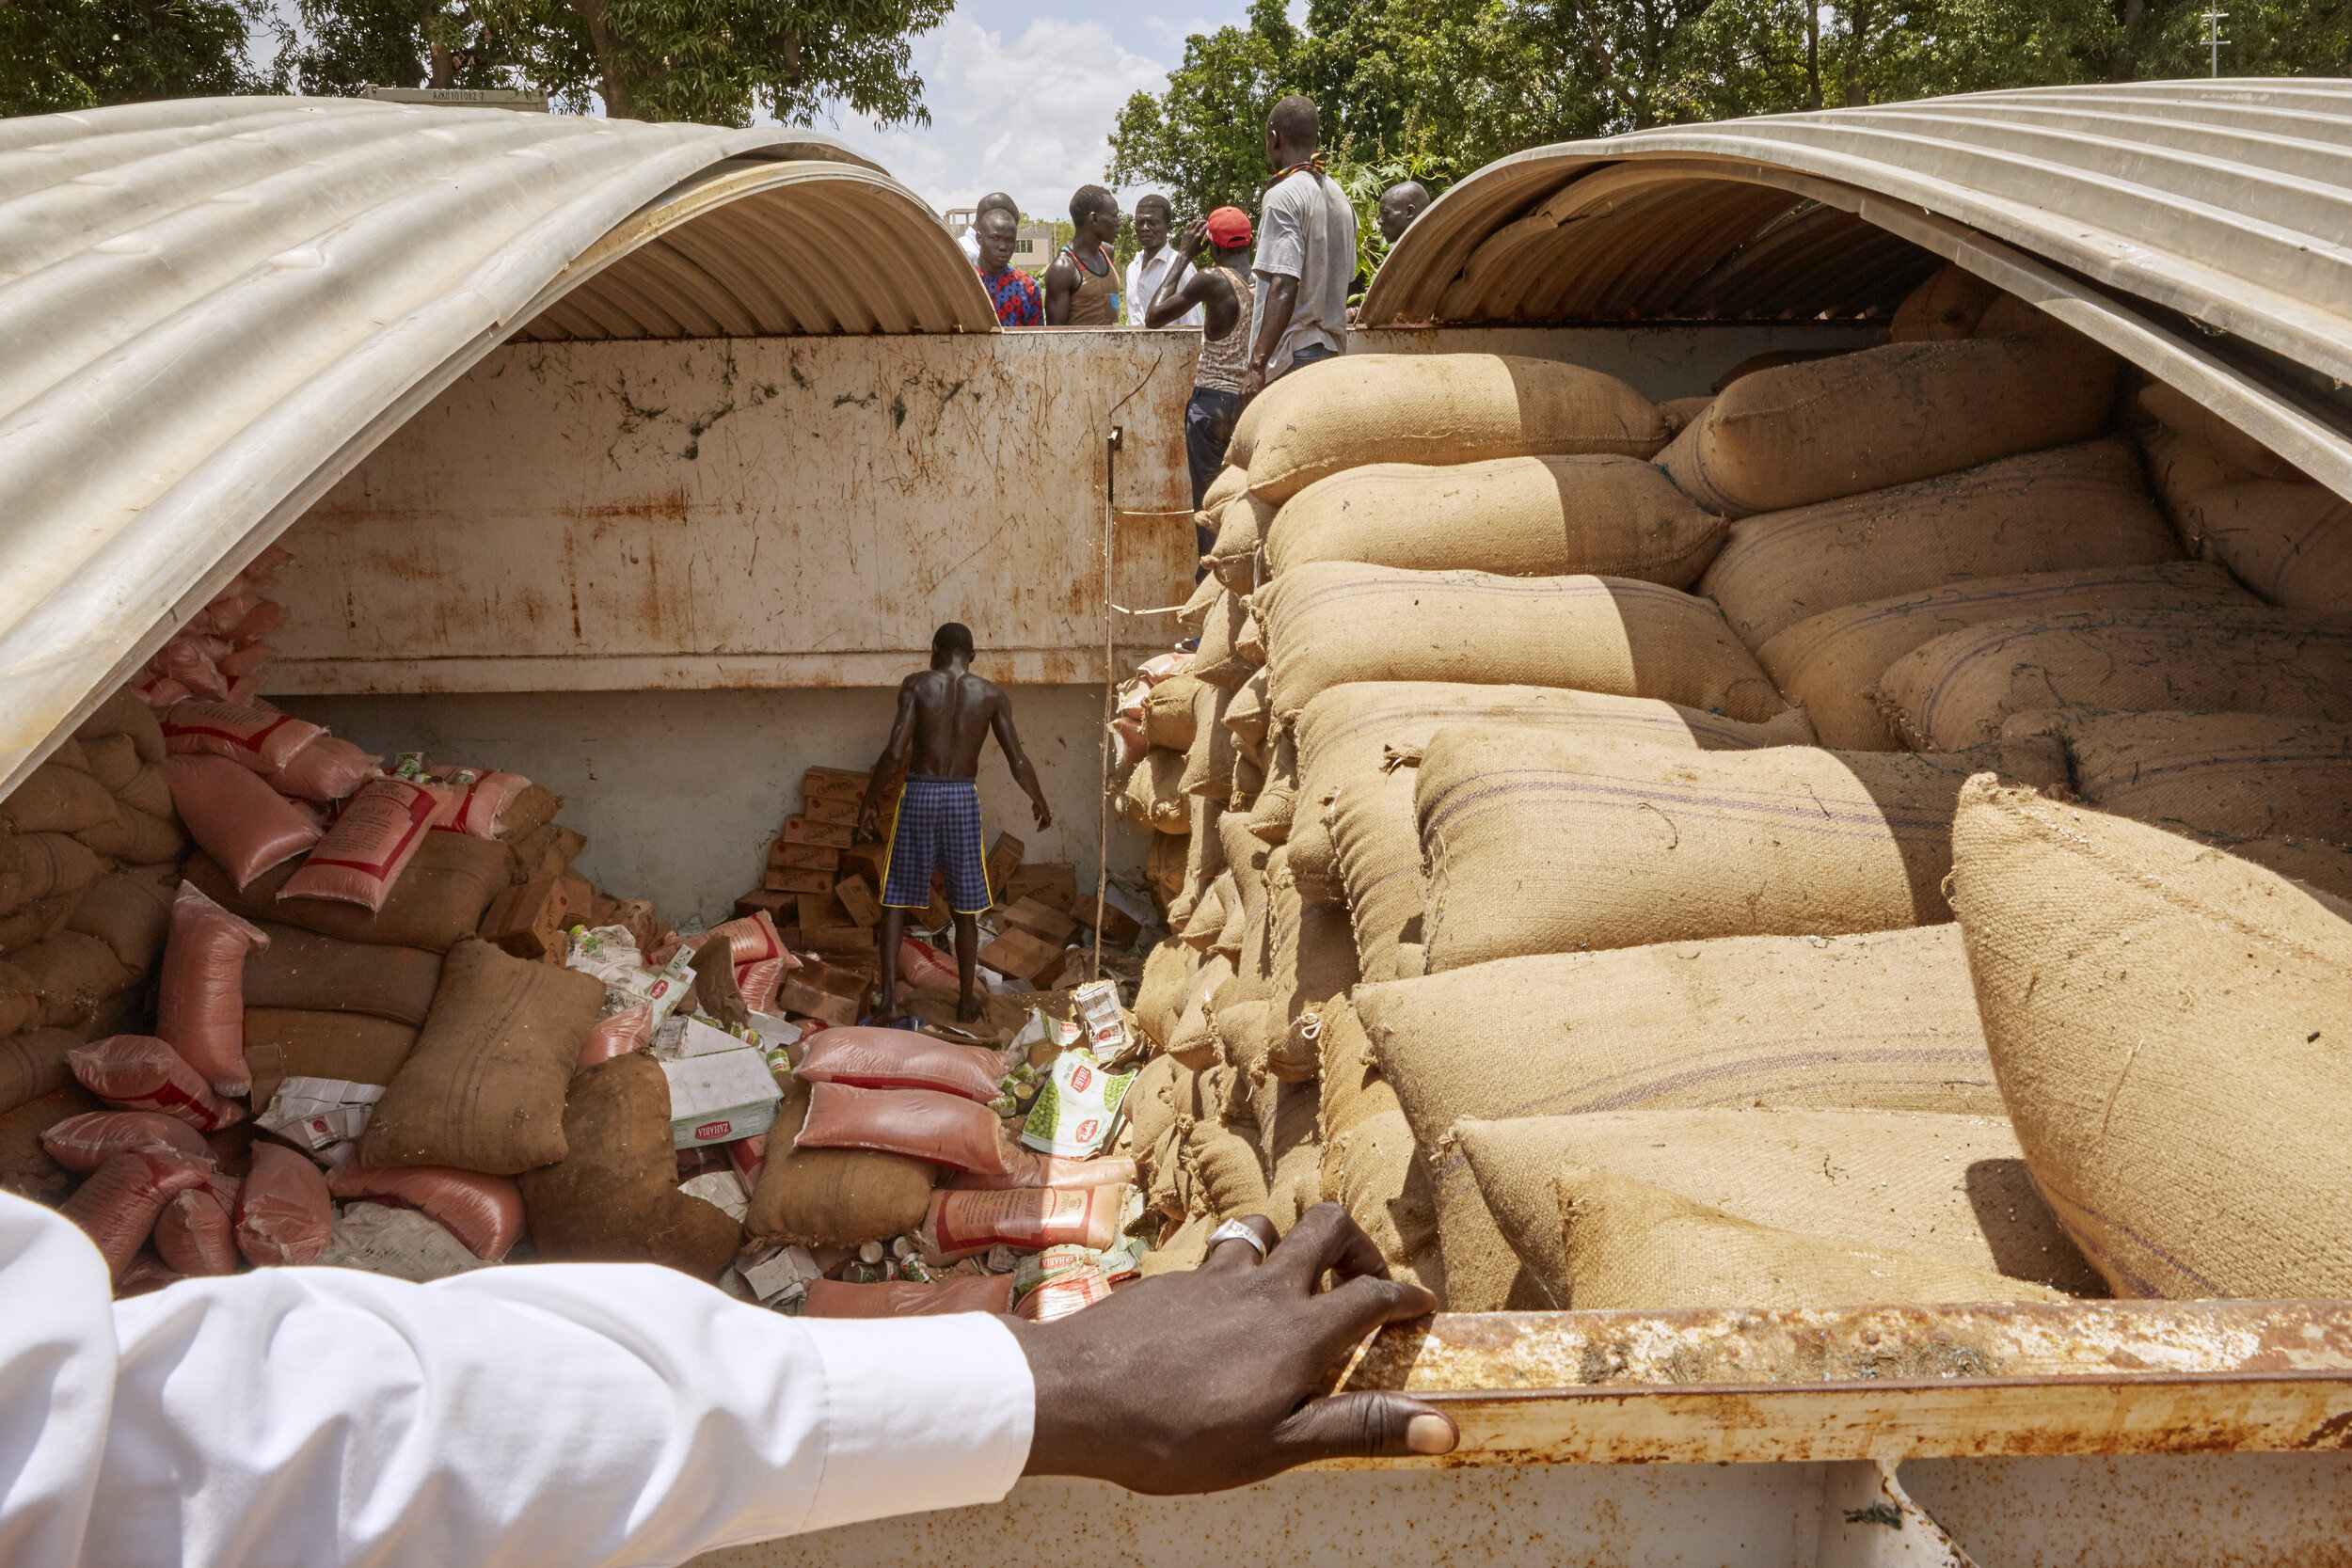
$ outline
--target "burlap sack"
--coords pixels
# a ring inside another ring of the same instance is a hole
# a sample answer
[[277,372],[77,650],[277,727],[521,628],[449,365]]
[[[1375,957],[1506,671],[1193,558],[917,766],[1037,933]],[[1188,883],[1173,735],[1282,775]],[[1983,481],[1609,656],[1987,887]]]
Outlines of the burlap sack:
[[0,918],[0,952],[13,953],[42,940],[62,925],[78,901],[78,895],[62,895],[56,896],[28,900]]
[[1263,748],[1269,716],[1266,700],[1268,678],[1265,670],[1260,669],[1235,691],[1220,718],[1239,752],[1263,763]]
[[1958,751],[1997,735],[2011,713],[2058,707],[2133,711],[2234,711],[2339,722],[2352,721],[2352,623],[2253,606],[2185,610],[2152,609],[2054,614],[1986,623],[1938,637],[1897,659],[1877,683],[1877,703],[1896,736],[1922,751]]
[[504,844],[461,832],[430,832],[377,911],[334,900],[277,896],[301,862],[298,858],[264,872],[240,892],[215,862],[199,851],[183,867],[185,878],[225,908],[245,919],[292,925],[347,942],[419,948],[441,954],[475,931],[493,898],[510,883],[509,855]]
[[0,1117],[45,1095],[58,1094],[76,1083],[67,1054],[85,1042],[73,1032],[66,1029],[28,1028],[0,1038]]
[[1119,799],[1119,815],[1137,828],[1157,833],[1182,834],[1189,830],[1190,809],[1181,784],[1186,762],[1185,753],[1154,747],[1130,772]]
[[427,950],[352,942],[263,921],[260,927],[271,938],[268,948],[247,953],[243,973],[243,999],[247,1007],[364,1013],[416,1028],[423,1026],[440,979],[443,956]]
[[1149,888],[1161,905],[1164,926],[1170,923],[1167,917],[1175,900],[1181,895],[1184,885],[1184,869],[1189,847],[1188,834],[1152,834],[1145,857],[1145,878]]
[[141,758],[150,764],[160,762],[167,752],[153,708],[140,696],[125,688],[105,698],[75,729],[75,737],[86,743],[107,736],[126,735],[131,737]]
[[1809,506],[1749,516],[1736,523],[1696,591],[1718,600],[1733,631],[1752,649],[1795,624],[1828,610],[1935,588],[2026,574],[2147,564],[2175,560],[2183,553],[2175,534],[2145,494],[2136,455],[2122,440],[2106,439],[1996,461],[1979,467]]
[[1179,782],[1184,794],[1211,798],[1221,805],[1230,799],[1234,752],[1232,736],[1221,721],[1234,697],[1234,689],[1203,682],[1196,690],[1195,732]]
[[1331,1137],[1323,1148],[1321,1200],[1340,1203],[1374,1241],[1392,1271],[1404,1271],[1437,1249],[1438,1237],[1433,1191],[1428,1172],[1419,1156],[1410,1129],[1401,1112],[1391,1109],[1368,1117]]
[[1200,632],[1198,648],[1187,667],[1187,673],[1205,685],[1231,689],[1246,681],[1256,668],[1256,662],[1244,657],[1238,646],[1248,611],[1242,597],[1228,591],[1212,603]]
[[1565,1275],[1553,1179],[1563,1169],[1589,1167],[1660,1188],[1743,1220],[1867,1248],[1896,1248],[1962,1267],[2031,1281],[2078,1295],[2104,1296],[2107,1290],[2039,1196],[2007,1119],[1904,1113],[1737,1108],[1695,1111],[1606,1113],[1458,1123],[1453,1132],[1514,1249],[1536,1261],[1539,1277]]
[[2209,450],[2219,464],[2248,476],[2297,483],[2308,479],[2301,470],[2179,389],[2164,382],[2151,381],[2139,388],[2133,402],[2171,431]]
[[285,1078],[305,1077],[388,1086],[413,1052],[419,1034],[418,1028],[358,1012],[301,1010],[247,1006],[244,1018],[244,1052],[251,1076],[251,1104],[264,1110]]
[[1274,1223],[1278,1236],[1286,1235],[1307,1210],[1321,1201],[1323,1148],[1318,1143],[1307,1142],[1293,1147],[1277,1161],[1267,1182],[1267,1197],[1257,1210]]
[[1197,636],[1202,629],[1211,610],[1225,591],[1220,583],[1213,577],[1204,575],[1196,585],[1195,591],[1174,619],[1180,628]]
[[1335,472],[1378,463],[1453,465],[1523,455],[1605,453],[1648,458],[1665,443],[1669,427],[1651,404],[1613,376],[1562,362],[1491,355],[1350,355],[1310,374],[1287,375],[1262,393],[1243,418],[1252,427],[1247,459],[1251,493],[1279,502]]
[[1182,752],[1189,748],[1194,737],[1195,707],[1200,683],[1189,674],[1179,673],[1156,683],[1145,696],[1143,723],[1146,737],[1152,746]]
[[1341,471],[1301,491],[1284,504],[1263,538],[1269,577],[1315,562],[1353,562],[1415,570],[1472,569],[1519,578],[1597,574],[1688,588],[1724,542],[1724,522],[1696,507],[1652,464],[1620,456],[1508,457],[1451,467],[1384,464]]
[[1184,889],[1196,901],[1224,869],[1222,844],[1217,825],[1226,808],[1223,803],[1204,795],[1192,798],[1190,832],[1187,837]]
[[1201,559],[1213,577],[1234,594],[1248,594],[1258,586],[1261,549],[1267,529],[1278,511],[1278,503],[1246,493],[1230,499],[1216,515],[1216,537],[1212,549]]
[[1303,903],[1286,872],[1269,894],[1272,1015],[1268,1023],[1275,1036],[1268,1045],[1265,1070],[1277,1079],[1298,1083],[1312,1079],[1319,1069],[1319,1053],[1311,1047],[1313,1036],[1296,1031],[1301,1019],[1320,1016],[1334,999],[1344,997],[1359,977],[1359,956],[1346,912],[1331,905]]
[[1184,1069],[1171,1057],[1164,1054],[1155,1057],[1137,1072],[1122,1101],[1123,1113],[1131,1129],[1134,1147],[1148,1153],[1174,1123],[1179,1112],[1172,1094]]
[[1172,939],[1155,945],[1148,956],[1139,980],[1133,1011],[1143,1030],[1154,1043],[1165,1049],[1179,1021],[1186,988],[1199,964],[1196,954]]
[[1194,1174],[1196,1202],[1220,1220],[1262,1209],[1268,1196],[1265,1176],[1251,1142],[1214,1119],[1195,1120],[1186,1137],[1182,1157]]
[[2023,1150],[2054,1211],[2119,1295],[2273,1299],[2342,1296],[2352,1291],[2352,931],[2340,902],[2321,900],[2262,870],[2160,829],[1977,781],[1965,791],[1955,826],[1954,892],[1994,1062]]
[[2066,746],[2075,796],[2103,811],[2233,846],[2242,840],[2273,837],[2352,843],[2352,725],[2318,723],[2248,714],[2128,713],[2109,714],[2059,711],[2019,714],[2006,723],[2004,734],[2055,734]]
[[132,808],[147,816],[166,820],[177,826],[179,822],[168,782],[160,767],[144,761],[128,782],[113,789],[119,807]]
[[118,796],[138,777],[141,769],[148,766],[139,755],[135,740],[126,734],[115,734],[80,743],[90,773],[106,790]]
[[1195,905],[1191,915],[1178,934],[1180,940],[1197,952],[1207,954],[1215,946],[1232,911],[1232,901],[1227,897],[1227,891],[1231,885],[1229,877],[1221,873]]
[[2206,556],[2223,562],[2262,597],[2273,603],[2309,612],[2340,615],[2352,610],[2352,503],[2324,486],[2308,482],[2249,478],[2222,483],[2179,498],[2178,508],[2182,531],[2198,538]]
[[1889,341],[1901,342],[1960,340],[1971,337],[1979,319],[2001,293],[1994,285],[1949,262],[1937,270],[1901,301],[1889,321]]
[[660,1263],[707,1280],[715,1279],[733,1259],[742,1237],[741,1227],[714,1205],[679,1190],[671,1132],[668,1084],[659,1062],[632,1052],[586,1069],[574,1079],[564,1110],[564,1140],[570,1151],[556,1164],[522,1174],[519,1184],[537,1257],[548,1261]]
[[360,1156],[371,1166],[441,1164],[501,1175],[516,1175],[565,1157],[564,1087],[585,1037],[604,1004],[604,987],[591,975],[513,957],[475,938],[450,949],[430,1012],[411,1054],[394,1077],[362,1137]]
[[[0,1026],[6,1026],[1,1038],[13,1036],[36,1023],[40,1014],[40,985],[33,976],[15,965],[0,960]],[[0,1110],[5,1110],[5,1095],[0,1093]]]
[[1708,601],[1655,584],[1598,577],[1514,578],[1475,572],[1422,573],[1324,562],[1284,573],[1257,596],[1269,638],[1270,693],[1276,719],[1286,723],[1326,689],[1357,681],[1431,681],[1564,688],[1675,702],[1752,722],[1771,719],[1788,706]]
[[[1315,1041],[1319,1057],[1317,1140],[1322,1142],[1361,1119],[1353,1113],[1373,1085],[1382,1083],[1363,1027],[1347,998],[1336,998],[1320,1012]],[[1383,1109],[1395,1105],[1395,1096],[1382,1085]]]
[[1249,933],[1253,922],[1263,927],[1263,903],[1254,911],[1240,897],[1238,888],[1228,891],[1222,900],[1226,914],[1224,923],[1207,949],[1208,953],[1223,955],[1233,960],[1238,974],[1242,967],[1241,956],[1249,940]]
[[1660,455],[1659,462],[1681,488],[1706,509],[1735,518],[1878,490],[2088,437],[2104,429],[2112,399],[2118,362],[2088,340],[2011,337],[1901,342],[1757,372],[1735,382]]
[[1215,514],[1233,498],[1247,492],[1248,475],[1242,458],[1236,457],[1221,470],[1203,494],[1200,510]]
[[928,1208],[935,1173],[927,1164],[899,1155],[851,1149],[794,1148],[792,1142],[806,1117],[810,1086],[794,1076],[779,1078],[786,1094],[767,1141],[764,1160],[744,1225],[755,1238],[813,1245],[855,1245],[905,1234],[921,1224]]
[[94,852],[128,863],[152,863],[176,860],[187,850],[188,838],[175,819],[154,816],[118,801],[115,815],[102,825],[82,831],[74,836]]
[[133,986],[135,978],[105,942],[79,932],[60,929],[35,942],[8,953],[8,961],[32,979],[40,994],[39,1024],[43,1027],[71,1028],[81,1026],[100,1016],[100,1007]]
[[1333,689],[1309,705],[1298,725],[1302,756],[1311,754],[1310,787],[1331,795],[1324,818],[1349,912],[1361,978],[1391,979],[1399,943],[1423,941],[1422,843],[1413,809],[1418,768],[1408,763],[1439,729],[1463,721],[1585,737],[1595,746],[1652,746],[1675,749],[1740,750],[1806,741],[1810,731],[1795,709],[1763,725],[1746,724],[1659,701],[1518,687],[1471,687],[1430,683],[1366,683]]
[[83,893],[64,927],[105,942],[135,981],[143,978],[161,956],[169,928],[171,903],[180,879],[176,864],[135,865],[101,878]]
[[1161,1244],[1145,1255],[1138,1262],[1138,1275],[1144,1277],[1196,1269],[1205,1259],[1209,1235],[1219,1223],[1208,1213],[1194,1215],[1162,1240]]
[[114,797],[87,772],[50,762],[35,768],[5,800],[0,800],[0,827],[20,833],[74,833],[107,823],[117,814]]
[[1782,1309],[1873,1305],[1914,1305],[2069,1300],[2059,1291],[1896,1249],[1861,1246],[1740,1219],[1654,1186],[1588,1167],[1569,1166],[1555,1173],[1550,1202],[1503,1221],[1505,1233],[1529,1239],[1521,1257],[1555,1300],[1582,1310],[1660,1310],[1689,1307]]
[[1244,909],[1254,911],[1267,897],[1267,870],[1274,847],[1248,832],[1247,815],[1229,812],[1218,820],[1217,831],[1223,842],[1224,864],[1232,877]]
[[68,911],[103,873],[103,865],[94,851],[70,834],[48,832],[0,833],[0,884],[7,895],[0,907],[18,908],[26,903],[52,898],[66,898]]
[[[1428,745],[1414,796],[1426,869],[1422,934],[1432,973],[1532,953],[1597,950],[1728,936],[1825,935],[1936,924],[1951,918],[1940,884],[1949,868],[1950,816],[1962,785],[1982,759],[1783,748],[1749,752],[1700,752],[1596,744],[1584,736],[1466,726],[1439,731]],[[2063,784],[2063,762],[2054,759],[2046,774],[2022,783]]]
[[[1218,1059],[1219,1046],[1205,995],[1196,994],[1189,997],[1171,1037],[1167,1043],[1168,1052],[1182,1065],[1195,1071]],[[1226,961],[1220,958],[1212,961],[1222,963]]]
[[1848,750],[1899,750],[1872,696],[1881,676],[1897,658],[1941,635],[1988,622],[2022,616],[2147,608],[2185,609],[2251,605],[2254,600],[2216,562],[2181,561],[2157,564],[2043,573],[1957,583],[1825,611],[1775,633],[1756,649],[1757,660],[1788,699],[1802,704],[1822,745]]

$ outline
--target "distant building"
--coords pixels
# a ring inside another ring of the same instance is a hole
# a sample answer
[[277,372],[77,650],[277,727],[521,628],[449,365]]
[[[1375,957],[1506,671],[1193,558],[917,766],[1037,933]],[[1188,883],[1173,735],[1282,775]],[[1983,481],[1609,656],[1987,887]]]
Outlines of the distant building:
[[[1024,223],[1018,226],[1011,263],[1015,268],[1041,275],[1052,262],[1055,245],[1055,226],[1049,223]],[[952,235],[960,242],[971,227],[976,215],[976,209],[949,209],[944,215],[944,221]]]

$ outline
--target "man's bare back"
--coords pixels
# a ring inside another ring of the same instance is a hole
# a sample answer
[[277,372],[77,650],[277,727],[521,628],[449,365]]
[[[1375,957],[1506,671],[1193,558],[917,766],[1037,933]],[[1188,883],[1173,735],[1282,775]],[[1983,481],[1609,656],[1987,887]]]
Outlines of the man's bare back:
[[948,778],[975,778],[985,739],[995,730],[1009,762],[1019,755],[1017,736],[1013,736],[1009,701],[993,683],[964,671],[932,669],[907,676],[900,688],[900,725],[912,724],[908,768],[912,773]]

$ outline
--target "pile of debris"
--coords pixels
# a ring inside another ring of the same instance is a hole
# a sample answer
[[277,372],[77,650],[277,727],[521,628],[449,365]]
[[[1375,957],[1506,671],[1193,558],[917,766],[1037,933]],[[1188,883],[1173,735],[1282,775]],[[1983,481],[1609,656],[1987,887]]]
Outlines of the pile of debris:
[[[1147,1200],[1170,1231],[1155,1262],[1192,1259],[1217,1220],[1257,1212],[1284,1228],[1312,1201],[1343,1203],[1390,1261],[1460,1310],[2015,1300],[2115,1293],[2333,1294],[2352,1282],[2352,1200],[2294,1117],[2245,1082],[2228,1135],[2197,1102],[2213,1047],[2191,1020],[2233,1006],[2189,980],[2199,962],[2246,964],[2213,924],[2196,947],[2183,910],[2139,931],[2085,913],[2075,930],[2019,879],[2025,841],[2108,868],[2193,863],[2206,922],[2227,908],[2276,911],[2280,952],[2347,952],[2340,907],[2302,890],[2352,896],[2352,517],[2344,502],[2159,385],[2131,388],[2112,356],[2024,303],[1947,268],[1904,302],[1883,346],[1837,355],[1768,356],[1732,369],[1712,398],[1655,406],[1610,377],[1565,364],[1482,355],[1354,356],[1284,377],[1247,409],[1202,519],[1217,535],[1186,620],[1198,646],[1138,672],[1113,727],[1123,816],[1149,832],[1171,938],[1150,955],[1134,1010],[1164,1053],[1136,1086]],[[2166,1041],[2197,1069],[2129,1069],[2135,1049],[2047,976],[2136,974],[2134,935],[2190,966],[2111,1006]],[[2317,1046],[2336,1019],[2265,1032],[2338,1138],[2352,1131],[2352,1079]],[[2222,1150],[2251,1132],[2280,1179],[2261,1195]],[[2133,1154],[2099,1148],[2100,1105],[2133,1122]],[[2293,1220],[2297,1204],[2333,1214],[2333,1241]]]

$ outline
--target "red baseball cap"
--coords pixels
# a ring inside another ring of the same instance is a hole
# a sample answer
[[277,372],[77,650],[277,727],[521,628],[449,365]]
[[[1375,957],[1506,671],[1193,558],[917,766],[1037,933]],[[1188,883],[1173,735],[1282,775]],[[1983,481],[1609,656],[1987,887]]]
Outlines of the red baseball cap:
[[1220,247],[1231,247],[1250,243],[1253,233],[1251,222],[1248,214],[1238,207],[1225,206],[1212,211],[1206,221],[1206,231],[1210,239]]

